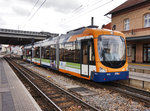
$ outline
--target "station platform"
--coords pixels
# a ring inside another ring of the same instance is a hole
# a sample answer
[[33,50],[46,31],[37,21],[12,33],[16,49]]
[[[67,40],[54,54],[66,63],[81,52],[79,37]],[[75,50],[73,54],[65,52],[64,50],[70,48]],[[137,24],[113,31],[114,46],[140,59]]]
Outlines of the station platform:
[[133,63],[129,63],[129,79],[127,80],[123,80],[118,82],[120,83],[128,85],[142,89],[148,91],[150,91],[150,64],[145,64]]
[[144,64],[140,63],[129,63],[129,71],[134,72],[145,73],[150,74],[150,64],[146,64],[142,63]]
[[24,86],[16,75],[8,64],[4,59],[0,57],[0,111],[41,111],[41,108],[39,106]]

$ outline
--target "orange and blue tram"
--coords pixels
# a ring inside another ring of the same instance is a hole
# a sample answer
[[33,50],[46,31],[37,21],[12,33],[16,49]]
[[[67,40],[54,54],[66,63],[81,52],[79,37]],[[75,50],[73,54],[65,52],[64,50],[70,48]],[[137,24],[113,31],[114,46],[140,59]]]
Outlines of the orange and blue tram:
[[23,59],[38,65],[56,70],[61,71],[59,72],[67,73],[74,76],[85,79],[90,80],[97,82],[102,82],[118,80],[123,80],[128,79],[129,75],[128,66],[128,60],[126,50],[126,42],[124,34],[120,32],[112,30],[104,29],[100,29],[93,27],[89,26],[91,27],[84,27],[67,32],[66,34],[51,38],[47,39],[46,40],[34,43],[34,45],[28,45],[24,47],[23,54]]

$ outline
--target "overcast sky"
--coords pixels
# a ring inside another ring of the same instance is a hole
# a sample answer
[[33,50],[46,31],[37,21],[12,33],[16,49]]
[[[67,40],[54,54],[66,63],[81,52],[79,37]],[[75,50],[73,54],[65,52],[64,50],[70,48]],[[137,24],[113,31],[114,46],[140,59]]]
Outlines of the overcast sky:
[[[127,0],[0,0],[0,28],[18,29],[22,30],[37,31],[46,31],[54,33],[65,33],[65,32],[79,27],[91,25],[91,17],[94,17],[94,24],[99,26],[100,27],[102,26],[101,25],[109,23],[111,20],[103,15],[105,15],[105,14],[121,4]],[[42,7],[38,10],[38,9],[44,1],[46,1],[45,2]]]

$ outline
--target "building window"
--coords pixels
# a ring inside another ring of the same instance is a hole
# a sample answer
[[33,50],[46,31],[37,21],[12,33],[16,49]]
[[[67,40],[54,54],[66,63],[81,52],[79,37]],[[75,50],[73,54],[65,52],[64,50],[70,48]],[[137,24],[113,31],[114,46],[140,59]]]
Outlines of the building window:
[[124,29],[125,31],[129,30],[130,26],[130,22],[129,19],[125,19],[124,22]]
[[144,17],[144,27],[150,27],[150,14],[145,14]]

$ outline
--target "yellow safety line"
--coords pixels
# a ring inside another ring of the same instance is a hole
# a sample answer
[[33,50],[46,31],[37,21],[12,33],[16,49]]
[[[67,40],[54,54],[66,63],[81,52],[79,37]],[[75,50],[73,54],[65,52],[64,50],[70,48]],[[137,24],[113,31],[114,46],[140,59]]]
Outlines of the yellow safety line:
[[129,65],[134,65],[145,66],[149,66],[150,68],[150,65],[148,64],[139,64],[133,63],[129,63]]

